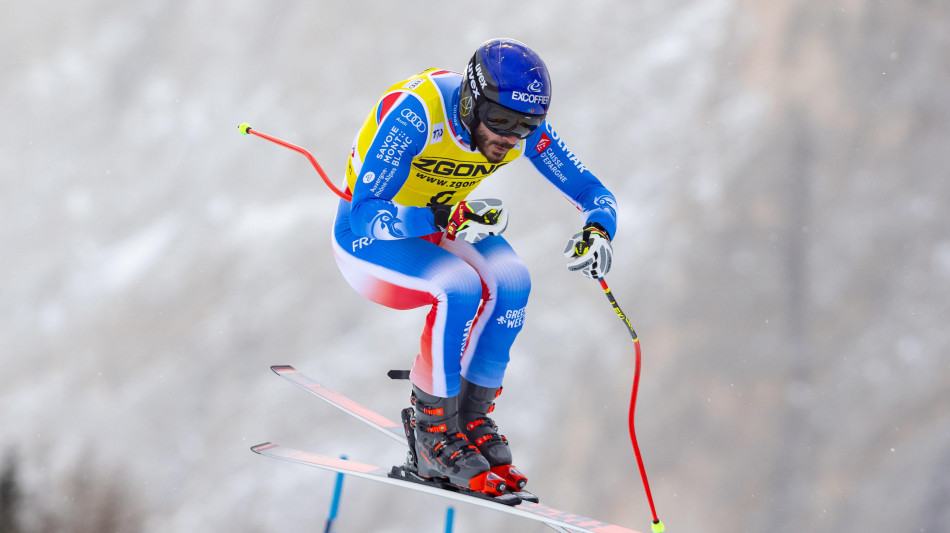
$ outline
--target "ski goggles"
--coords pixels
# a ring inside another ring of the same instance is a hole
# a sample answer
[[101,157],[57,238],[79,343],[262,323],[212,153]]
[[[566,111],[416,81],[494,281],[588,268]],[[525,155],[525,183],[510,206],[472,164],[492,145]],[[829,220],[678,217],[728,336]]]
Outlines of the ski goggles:
[[498,135],[505,136],[516,136],[520,139],[524,139],[531,135],[544,121],[546,114],[536,115],[520,113],[486,99],[479,107],[478,112],[479,119],[489,130]]

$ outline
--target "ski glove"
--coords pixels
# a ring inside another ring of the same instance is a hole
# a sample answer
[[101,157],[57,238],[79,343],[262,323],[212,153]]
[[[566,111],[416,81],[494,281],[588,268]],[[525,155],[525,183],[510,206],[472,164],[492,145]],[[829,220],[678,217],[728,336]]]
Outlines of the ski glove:
[[490,235],[499,235],[506,229],[508,221],[508,213],[503,207],[501,200],[495,199],[482,199],[480,200],[466,200],[453,205],[443,205],[429,206],[433,212],[435,225],[444,231],[446,237],[451,240],[459,238],[468,242],[475,243]]
[[582,231],[572,236],[563,252],[568,261],[567,268],[571,271],[580,271],[590,279],[600,279],[610,270],[612,259],[612,249],[609,236],[604,228],[595,222],[585,226]]

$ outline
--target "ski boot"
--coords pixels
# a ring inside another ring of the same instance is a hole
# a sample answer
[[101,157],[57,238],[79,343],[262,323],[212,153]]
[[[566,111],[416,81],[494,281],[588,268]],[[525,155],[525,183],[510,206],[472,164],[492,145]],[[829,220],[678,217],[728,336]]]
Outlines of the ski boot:
[[[411,401],[414,406],[403,410],[402,417],[410,450],[406,467],[409,472],[450,490],[461,488],[493,498],[506,496],[507,484],[501,477],[493,473],[488,462],[467,439],[458,426],[458,397],[442,398],[430,395],[413,386]],[[444,486],[446,482],[456,487]]]
[[461,381],[461,391],[459,397],[459,420],[463,430],[469,441],[473,443],[489,463],[492,472],[504,479],[512,491],[524,500],[538,502],[537,496],[523,490],[528,478],[512,465],[512,454],[506,437],[498,433],[497,425],[487,415],[494,410],[494,401],[501,393],[502,389],[478,386],[470,382],[463,377]]

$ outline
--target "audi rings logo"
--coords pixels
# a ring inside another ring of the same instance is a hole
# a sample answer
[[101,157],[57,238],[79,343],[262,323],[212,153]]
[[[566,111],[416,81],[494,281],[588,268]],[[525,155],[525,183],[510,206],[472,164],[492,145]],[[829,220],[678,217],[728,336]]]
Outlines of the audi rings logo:
[[420,132],[425,132],[426,129],[425,122],[418,114],[409,109],[403,109],[400,115],[404,118],[411,124]]
[[527,86],[527,90],[531,92],[538,93],[542,91],[543,87],[542,82],[541,84],[540,80],[536,80]]

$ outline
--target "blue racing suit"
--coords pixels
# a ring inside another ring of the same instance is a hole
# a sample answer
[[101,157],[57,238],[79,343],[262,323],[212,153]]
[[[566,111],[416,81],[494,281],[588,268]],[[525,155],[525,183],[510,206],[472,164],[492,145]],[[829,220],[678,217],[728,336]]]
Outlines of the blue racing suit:
[[616,230],[616,208],[614,196],[564,144],[547,120],[527,138],[519,142],[500,163],[491,163],[471,147],[469,133],[457,117],[461,75],[451,71],[430,69],[393,85],[378,101],[355,138],[347,163],[347,185],[353,200],[340,202],[333,233],[333,251],[344,278],[357,292],[378,303],[399,310],[431,305],[410,377],[413,383],[425,392],[446,398],[458,394],[461,376],[482,387],[501,387],[511,346],[522,327],[531,281],[525,266],[502,236],[491,236],[475,243],[446,239],[435,224],[431,205],[459,203],[483,180],[518,157],[527,157],[543,176],[583,213],[584,223],[599,223],[612,238]]

